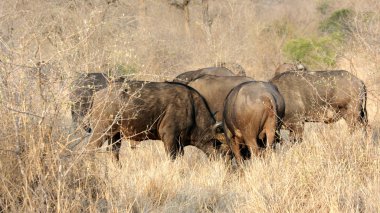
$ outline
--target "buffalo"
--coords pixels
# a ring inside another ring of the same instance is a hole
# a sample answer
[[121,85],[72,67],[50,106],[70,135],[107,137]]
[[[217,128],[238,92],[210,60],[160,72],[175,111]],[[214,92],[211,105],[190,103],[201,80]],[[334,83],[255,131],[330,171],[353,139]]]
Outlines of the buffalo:
[[248,150],[251,156],[254,155],[258,156],[263,148],[269,149],[272,148],[275,142],[279,142],[279,132],[285,111],[285,104],[282,96],[275,86],[267,82],[252,81],[240,84],[231,90],[224,102],[223,121],[225,135],[228,143],[235,157],[237,163],[240,163],[247,156],[244,156],[244,150]]
[[366,107],[367,93],[365,85],[362,81],[350,73],[344,70],[335,70],[331,71],[290,71],[282,73],[272,78],[270,82],[277,86],[285,101],[286,105],[286,109],[283,123],[288,130],[289,128],[291,138],[297,141],[301,141],[305,122],[319,122],[330,123],[335,122],[341,118],[344,118],[349,126],[351,132],[359,127],[366,127],[368,123]]
[[122,83],[121,82],[113,84],[107,88],[97,92],[94,97],[94,104],[89,117],[90,122],[93,133],[90,139],[91,146],[100,147],[107,140],[111,141],[113,156],[118,162],[119,158],[119,151],[121,144],[121,138],[125,137],[135,141],[140,141],[149,139],[156,140],[162,140],[167,154],[174,160],[178,154],[183,154],[183,148],[188,145],[193,145],[205,152],[209,156],[214,154],[219,151],[222,144],[215,139],[216,134],[222,133],[222,127],[221,123],[217,123],[203,97],[195,90],[183,84],[171,82],[154,82],[131,81]]
[[[175,82],[179,82],[187,84],[188,83],[204,75],[224,76],[237,76],[232,71],[224,67],[207,67],[209,68],[204,68],[193,71],[188,71],[181,74],[174,78],[176,79],[172,80]],[[245,76],[245,72],[239,74]]]

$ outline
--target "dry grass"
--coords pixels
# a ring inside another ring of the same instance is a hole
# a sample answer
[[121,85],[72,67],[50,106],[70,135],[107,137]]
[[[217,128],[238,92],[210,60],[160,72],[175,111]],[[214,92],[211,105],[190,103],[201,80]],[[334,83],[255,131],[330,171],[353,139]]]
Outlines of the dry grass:
[[[380,68],[379,45],[380,20],[377,12],[380,6],[376,0],[330,2],[329,11],[347,6],[357,11],[375,12],[375,16],[363,23],[363,17],[354,17],[357,25],[350,41],[343,47],[345,51],[335,68],[347,69],[365,81],[369,92],[368,110],[372,132],[369,140],[363,140],[359,134],[348,135],[344,121],[330,126],[307,124],[304,143],[293,145],[285,145],[267,158],[248,161],[242,173],[231,171],[221,159],[213,161],[208,160],[204,154],[192,147],[187,147],[183,157],[173,162],[165,155],[162,141],[144,141],[138,149],[132,150],[123,144],[121,159],[122,170],[115,166],[106,152],[96,153],[96,159],[85,151],[85,141],[74,147],[82,135],[71,127],[68,95],[73,78],[79,73],[98,71],[122,72],[126,70],[133,71],[138,79],[155,80],[170,79],[182,71],[211,65],[223,61],[237,62],[245,67],[249,75],[261,80],[269,79],[276,65],[285,61],[281,49],[285,41],[298,36],[315,35],[318,21],[325,17],[314,10],[322,1],[314,1],[308,5],[301,0],[269,1],[259,0],[255,1],[241,0],[209,1],[209,15],[213,20],[211,29],[206,26],[202,17],[202,5],[200,0],[190,1],[188,23],[184,10],[171,6],[165,1],[148,0],[112,1],[15,1],[0,1],[0,182],[0,212],[126,212],[328,212],[380,212],[380,155],[379,138]],[[288,27],[288,33],[280,34],[271,28],[284,25]],[[42,68],[35,65],[40,61],[46,61]]]
[[377,157],[380,151],[377,146],[363,144],[358,136],[352,136],[353,141],[347,141],[346,132],[336,134],[323,128],[319,128],[320,133],[315,133],[307,139],[304,143],[280,150],[267,159],[255,159],[246,166],[242,174],[229,172],[222,160],[209,163],[199,151],[187,149],[184,157],[176,162],[171,162],[163,155],[163,147],[155,145],[144,147],[136,153],[128,150],[123,161],[125,165],[122,171],[116,170],[109,173],[115,176],[123,177],[117,185],[122,189],[119,195],[128,194],[133,194],[132,198],[127,199],[125,203],[133,204],[133,208],[157,211],[172,212],[212,211],[219,212],[231,211],[244,212],[280,212],[287,211],[291,212],[330,211],[358,211],[375,212],[379,210],[379,205],[375,198],[379,195],[378,188],[380,183],[378,175],[379,169],[379,161]]

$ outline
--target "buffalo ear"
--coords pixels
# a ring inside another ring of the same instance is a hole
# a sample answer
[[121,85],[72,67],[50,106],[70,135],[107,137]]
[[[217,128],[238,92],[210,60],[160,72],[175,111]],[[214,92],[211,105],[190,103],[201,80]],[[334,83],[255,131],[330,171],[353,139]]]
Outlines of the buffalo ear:
[[213,132],[216,134],[220,134],[225,132],[224,131],[223,127],[222,122],[216,122],[218,123],[214,124],[213,128]]

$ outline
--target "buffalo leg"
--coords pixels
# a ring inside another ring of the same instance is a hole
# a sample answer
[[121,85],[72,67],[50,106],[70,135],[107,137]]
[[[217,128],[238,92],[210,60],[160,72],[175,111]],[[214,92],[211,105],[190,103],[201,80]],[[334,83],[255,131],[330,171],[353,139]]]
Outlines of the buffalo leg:
[[231,143],[232,141],[231,145],[231,149],[235,157],[236,163],[239,165],[241,165],[243,159],[242,158],[241,152],[240,148],[241,140],[234,136],[231,140],[232,140]]
[[225,122],[223,122],[224,126],[223,125],[224,131],[224,136],[226,143],[226,162],[228,162],[232,163],[232,158],[233,160],[234,154],[235,152],[233,151],[232,146],[231,140],[233,140],[232,138],[232,134],[230,130],[229,130],[225,124]]
[[255,138],[251,138],[247,140],[245,140],[247,146],[251,153],[251,159],[253,155],[258,156],[259,156],[259,146],[257,142],[257,139]]
[[119,162],[120,151],[121,145],[121,136],[120,132],[114,135],[110,141],[110,145],[112,146],[112,150],[111,150],[113,157],[113,159],[117,162]]
[[368,121],[366,117],[366,113],[364,113],[364,115],[360,115],[363,114],[359,112],[359,110],[349,110],[355,112],[348,112],[343,115],[343,117],[345,120],[348,126],[350,134],[353,134],[354,131],[359,128],[363,129],[365,136],[367,136],[366,133],[366,128],[368,124]]
[[177,139],[179,139],[172,133],[165,133],[161,134],[161,139],[164,143],[165,150],[167,154],[171,157],[172,160],[176,159],[178,153],[182,155],[183,153],[183,147]]
[[163,138],[166,153],[170,156],[172,160],[175,160],[178,154],[183,155],[183,148],[180,147],[176,139],[174,138],[165,137],[164,140]]
[[161,123],[158,129],[158,133],[159,133],[161,139],[164,143],[166,153],[170,156],[173,161],[177,156],[179,154],[183,155],[183,146],[180,141],[178,131],[175,126],[174,121],[166,116],[164,116],[160,122]]
[[266,140],[265,142],[265,146],[267,150],[272,149],[274,147],[275,137],[276,134],[275,131],[267,128],[268,129],[263,130],[259,135],[259,139],[262,141]]

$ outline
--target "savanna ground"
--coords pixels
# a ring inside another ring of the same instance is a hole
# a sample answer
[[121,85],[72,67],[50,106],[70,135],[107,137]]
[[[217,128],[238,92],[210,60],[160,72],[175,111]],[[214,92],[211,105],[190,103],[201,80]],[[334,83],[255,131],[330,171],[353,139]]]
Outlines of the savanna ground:
[[[96,0],[92,1],[60,0],[13,1],[1,0],[0,5],[0,145],[0,212],[236,212],[380,212],[379,112],[380,78],[380,2],[376,0],[345,1],[321,0],[209,0],[171,1],[159,0]],[[106,152],[98,152],[95,159],[85,151],[85,143],[77,144],[81,132],[73,130],[69,111],[70,103],[68,96],[73,79],[80,73],[105,71],[113,75],[128,75],[137,79],[160,81],[169,80],[179,73],[224,62],[237,62],[245,68],[248,75],[259,80],[267,80],[273,75],[275,67],[282,62],[300,60],[313,69],[346,69],[363,80],[368,88],[368,111],[371,130],[369,138],[364,140],[359,133],[349,135],[344,120],[332,125],[307,124],[303,142],[295,145],[286,144],[266,158],[249,160],[242,173],[231,172],[222,159],[209,161],[197,148],[187,147],[184,156],[173,162],[166,155],[161,141],[145,141],[133,151],[124,142],[121,159],[122,170],[115,166]]]

